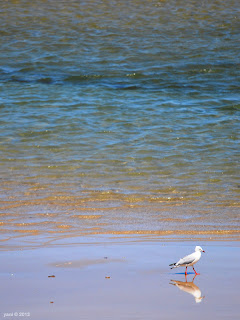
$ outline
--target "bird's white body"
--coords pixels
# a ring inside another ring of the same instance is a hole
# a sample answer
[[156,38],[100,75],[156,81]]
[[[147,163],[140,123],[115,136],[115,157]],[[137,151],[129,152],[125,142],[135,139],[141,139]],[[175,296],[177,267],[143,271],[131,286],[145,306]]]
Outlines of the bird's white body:
[[[200,246],[196,246],[195,248],[195,252],[191,254],[186,256],[183,258],[179,259],[179,261],[170,265],[172,268],[171,269],[179,267],[186,267],[186,271],[187,271],[187,267],[192,266],[200,260],[201,256],[201,252],[205,252]],[[195,271],[196,274],[196,272],[193,266],[193,270]],[[185,273],[186,275],[186,272]]]
[[187,266],[187,267],[190,266],[194,265],[196,263],[200,260],[201,256],[201,252],[199,251],[195,251],[195,252],[182,258],[178,261],[174,267]]

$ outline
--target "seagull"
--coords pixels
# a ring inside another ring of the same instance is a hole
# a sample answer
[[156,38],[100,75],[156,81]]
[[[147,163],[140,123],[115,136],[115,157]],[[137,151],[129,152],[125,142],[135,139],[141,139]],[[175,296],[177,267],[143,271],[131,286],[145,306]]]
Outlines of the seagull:
[[186,276],[187,274],[187,267],[192,266],[194,271],[196,275],[199,275],[194,268],[193,265],[200,260],[201,256],[201,252],[205,252],[200,246],[196,246],[195,248],[195,252],[180,259],[178,262],[170,264],[169,266],[172,266],[171,269],[176,268],[181,266],[186,267],[185,274]]

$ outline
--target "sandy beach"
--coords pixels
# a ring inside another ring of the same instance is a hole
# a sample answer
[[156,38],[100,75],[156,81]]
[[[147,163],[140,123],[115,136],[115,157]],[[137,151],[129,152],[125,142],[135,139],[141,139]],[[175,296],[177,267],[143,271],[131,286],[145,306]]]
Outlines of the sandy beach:
[[239,242],[229,241],[218,241],[214,242],[204,241],[198,242],[206,251],[196,266],[196,270],[201,274],[195,277],[191,267],[188,275],[185,279],[184,269],[180,268],[171,271],[168,264],[193,251],[196,243],[191,241],[171,242],[164,242],[155,240],[131,239],[97,239],[91,238],[87,241],[79,238],[74,244],[57,244],[51,247],[43,247],[36,249],[24,249],[20,248],[9,251],[1,251],[1,264],[0,275],[2,287],[1,296],[1,319],[75,319],[185,319],[194,313],[194,319],[239,319],[239,287],[240,249]]

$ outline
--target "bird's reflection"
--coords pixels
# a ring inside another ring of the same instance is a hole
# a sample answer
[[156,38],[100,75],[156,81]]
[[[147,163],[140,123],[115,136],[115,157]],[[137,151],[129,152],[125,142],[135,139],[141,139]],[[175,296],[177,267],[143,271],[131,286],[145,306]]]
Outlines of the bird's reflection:
[[173,280],[169,283],[177,287],[181,290],[186,292],[194,296],[195,300],[196,304],[197,303],[201,302],[204,297],[204,296],[201,295],[201,291],[199,287],[198,286],[194,284],[194,280],[196,276],[197,275],[195,275],[192,280],[193,281],[189,282],[187,281],[187,277],[185,277],[185,282],[181,281]]

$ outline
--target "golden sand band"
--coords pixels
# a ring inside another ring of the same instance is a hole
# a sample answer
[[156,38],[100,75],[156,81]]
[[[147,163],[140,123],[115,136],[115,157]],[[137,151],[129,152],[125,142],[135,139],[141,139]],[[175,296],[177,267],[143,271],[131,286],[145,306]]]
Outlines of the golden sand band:
[[[124,231],[115,230],[103,231],[99,231],[100,228],[88,228],[90,229],[81,230],[77,235],[79,236],[90,235],[94,234],[105,235],[154,235],[158,236],[179,235],[240,235],[240,230],[204,230],[200,231],[188,230],[122,230]],[[41,231],[36,229],[30,229],[32,230],[24,229],[14,229],[16,230],[11,230],[12,232],[27,233],[41,233]],[[69,225],[58,225],[57,228],[68,229],[72,227]],[[58,231],[57,231],[47,230],[49,231],[45,231],[45,233],[58,233]],[[71,235],[74,236],[72,237],[76,236],[76,234]],[[226,240],[226,238],[223,239]]]

